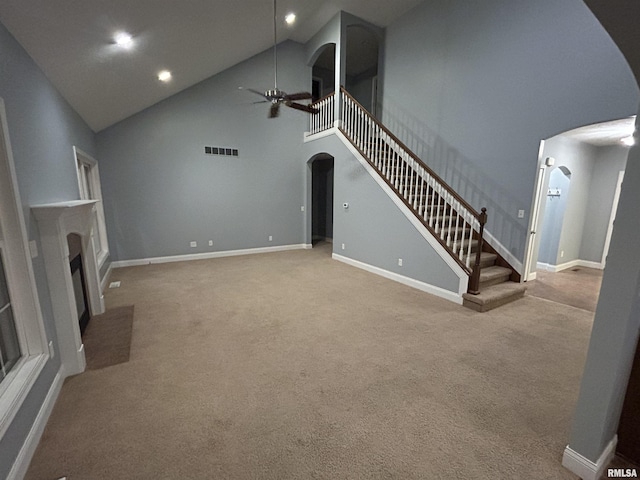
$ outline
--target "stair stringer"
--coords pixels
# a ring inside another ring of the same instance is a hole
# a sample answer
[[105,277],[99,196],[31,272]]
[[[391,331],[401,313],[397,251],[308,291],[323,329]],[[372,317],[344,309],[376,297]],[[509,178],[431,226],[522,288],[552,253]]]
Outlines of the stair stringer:
[[[457,292],[446,291],[437,286],[424,284],[421,288],[421,282],[389,272],[384,274],[382,269],[372,266],[365,268],[356,261],[346,261],[346,262],[372,272],[428,292],[462,305],[462,295],[467,292],[468,288],[469,277],[467,273],[442,245],[438,240],[419,220],[412,211],[392,189],[338,128],[333,127],[317,134],[305,136],[305,142],[316,140],[333,134],[337,137],[388,197],[417,231],[427,242],[432,249],[444,262],[458,279],[458,285]],[[343,262],[343,257],[334,254],[334,258]]]

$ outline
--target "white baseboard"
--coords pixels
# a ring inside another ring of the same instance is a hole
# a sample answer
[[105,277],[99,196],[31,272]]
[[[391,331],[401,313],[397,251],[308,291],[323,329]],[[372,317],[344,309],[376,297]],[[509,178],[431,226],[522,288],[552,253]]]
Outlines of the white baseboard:
[[[401,275],[375,266],[333,253],[332,258],[352,266],[356,267],[383,277],[403,284],[445,299],[461,305],[463,301],[461,294],[446,290],[442,288]],[[466,291],[466,285],[463,290]]]
[[617,435],[615,435],[605,448],[598,459],[595,463],[572,449],[568,444],[564,451],[562,462],[563,466],[578,476],[583,480],[598,480],[614,455],[617,442]]
[[8,475],[7,480],[20,480],[24,478],[37,447],[45,427],[58,397],[63,384],[64,376],[62,367],[56,375],[52,383],[26,439]]
[[[578,267],[590,268],[595,269],[604,269],[604,264],[597,262],[583,260],[579,260],[579,259],[557,265],[554,265],[541,262],[537,262],[537,269],[544,270],[555,273],[571,268]],[[528,278],[531,279],[531,276]]]
[[312,244],[296,244],[292,245],[288,245],[269,247],[262,247],[258,248],[233,250],[180,255],[160,257],[156,257],[119,261],[112,262],[111,267],[116,268],[154,264],[188,261],[236,256],[253,254],[268,253],[293,250],[308,249],[312,248]]

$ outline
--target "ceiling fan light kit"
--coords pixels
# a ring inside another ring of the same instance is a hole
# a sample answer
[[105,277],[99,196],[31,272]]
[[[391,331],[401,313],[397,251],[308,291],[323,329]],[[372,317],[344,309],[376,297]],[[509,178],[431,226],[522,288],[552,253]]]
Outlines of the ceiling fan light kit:
[[278,118],[281,104],[291,108],[313,114],[318,113],[318,109],[306,104],[299,103],[296,101],[305,100],[310,100],[313,96],[308,92],[301,92],[292,94],[288,94],[278,88],[277,83],[277,11],[276,0],[274,0],[273,11],[274,13],[273,18],[274,40],[273,51],[274,49],[274,88],[263,92],[254,89],[239,87],[263,97],[265,100],[256,103],[271,103],[268,118]]

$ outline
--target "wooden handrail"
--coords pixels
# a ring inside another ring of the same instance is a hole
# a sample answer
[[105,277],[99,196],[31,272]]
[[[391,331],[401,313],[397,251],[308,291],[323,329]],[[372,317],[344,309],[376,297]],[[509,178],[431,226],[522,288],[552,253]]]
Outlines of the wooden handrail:
[[[479,289],[484,230],[487,219],[486,207],[478,212],[417,156],[396,136],[371,114],[341,85],[340,90],[341,95],[338,112],[334,112],[333,102],[329,102],[336,92],[331,93],[312,103],[320,109],[328,107],[328,112],[333,120],[339,120],[338,129],[362,156],[375,168],[382,178],[397,194],[407,207],[412,210],[419,220],[469,276],[469,293],[474,294],[480,293]],[[444,217],[448,213],[455,213],[455,226],[451,216],[447,223],[439,224],[440,208]],[[379,149],[383,144],[395,157],[379,158]],[[321,125],[316,126],[312,120],[310,132],[317,133],[329,127]],[[381,142],[376,148],[368,144],[373,139]],[[420,181],[420,193],[412,190]],[[429,192],[429,197],[434,196],[435,202],[422,196]],[[475,241],[477,242],[474,258],[471,251]],[[402,168],[399,178],[397,168]],[[401,162],[403,166],[398,167],[397,161]],[[459,227],[463,232],[458,237]]]
[[451,187],[418,157],[400,140],[382,124],[379,120],[374,117],[354,98],[346,90],[342,85],[340,88],[341,93],[343,94],[360,107],[367,117],[369,118],[395,142],[424,169],[439,183],[479,221],[481,217],[481,213],[476,210],[467,202]]

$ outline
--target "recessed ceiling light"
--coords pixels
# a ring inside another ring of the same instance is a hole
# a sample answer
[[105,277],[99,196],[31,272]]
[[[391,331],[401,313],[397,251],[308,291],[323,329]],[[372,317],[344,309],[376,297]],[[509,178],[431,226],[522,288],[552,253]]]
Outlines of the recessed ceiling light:
[[621,141],[624,145],[629,146],[633,146],[635,142],[634,137],[635,136],[631,135],[621,139]]
[[164,70],[158,73],[158,79],[161,81],[166,83],[167,82],[171,80],[172,76],[171,72],[167,70]]
[[295,13],[288,13],[285,17],[285,21],[288,25],[292,25],[295,21],[296,20],[296,16]]
[[131,35],[125,32],[119,32],[114,36],[114,40],[117,46],[127,49],[130,48],[133,44],[133,39]]

